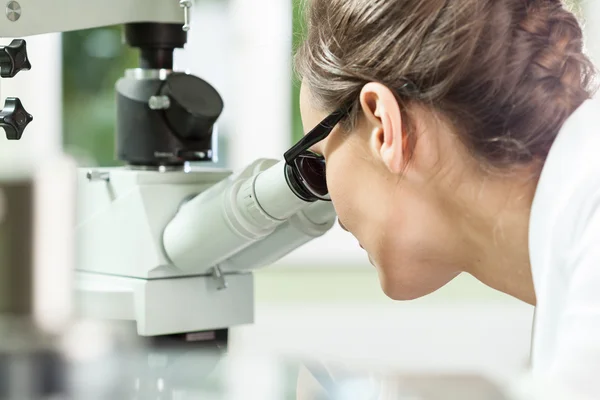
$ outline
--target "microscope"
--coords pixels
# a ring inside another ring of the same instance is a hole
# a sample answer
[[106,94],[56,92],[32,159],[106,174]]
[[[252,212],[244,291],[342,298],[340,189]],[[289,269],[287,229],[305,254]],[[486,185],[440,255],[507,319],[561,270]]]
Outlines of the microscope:
[[[173,70],[174,51],[185,47],[190,23],[191,0],[135,0],[94,3],[62,0],[66,14],[51,20],[44,17],[48,12],[57,15],[55,2],[30,1],[10,1],[12,24],[0,29],[0,33],[11,37],[122,24],[124,44],[139,50],[139,67],[127,70],[116,84],[116,157],[125,167],[79,169],[77,183],[76,266],[76,302],[79,314],[88,318],[135,323],[137,334],[143,337],[180,337],[186,340],[214,340],[226,342],[228,329],[236,325],[252,323],[254,315],[253,270],[271,264],[307,242],[322,235],[333,226],[336,216],[331,202],[309,202],[296,195],[286,173],[285,162],[261,158],[239,172],[220,169],[210,164],[217,158],[218,120],[226,103],[211,84],[198,77]],[[10,98],[0,116],[0,123],[9,139],[18,140],[33,120],[18,99]],[[3,76],[30,68],[24,39],[18,39],[0,53]]]

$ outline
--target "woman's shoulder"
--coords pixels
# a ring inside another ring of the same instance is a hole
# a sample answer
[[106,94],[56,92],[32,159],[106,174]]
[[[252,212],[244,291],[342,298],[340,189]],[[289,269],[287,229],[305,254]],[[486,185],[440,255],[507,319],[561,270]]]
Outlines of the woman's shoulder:
[[572,384],[578,389],[597,398],[600,388],[597,373],[600,368],[600,350],[598,339],[600,335],[600,119],[600,106],[598,100],[590,100],[577,110],[565,124],[553,146],[541,176],[531,212],[530,231],[530,252],[532,271],[535,284],[537,303],[533,357],[533,365],[538,376],[544,376],[553,384],[559,383]]
[[529,236],[532,267],[534,274],[536,268],[547,263],[547,258],[553,255],[568,253],[576,243],[590,216],[600,205],[600,99],[590,99],[583,103],[565,122],[553,144],[543,168],[537,187],[531,211]]

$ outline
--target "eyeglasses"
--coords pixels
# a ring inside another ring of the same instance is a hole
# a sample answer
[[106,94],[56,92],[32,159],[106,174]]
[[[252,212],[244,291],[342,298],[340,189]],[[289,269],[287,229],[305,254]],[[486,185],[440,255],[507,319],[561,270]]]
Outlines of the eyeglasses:
[[345,108],[335,111],[324,119],[283,155],[286,162],[286,178],[291,188],[297,196],[304,200],[313,202],[319,200],[330,201],[329,193],[326,180],[326,170],[324,157],[309,150],[315,144],[325,139],[348,112]]

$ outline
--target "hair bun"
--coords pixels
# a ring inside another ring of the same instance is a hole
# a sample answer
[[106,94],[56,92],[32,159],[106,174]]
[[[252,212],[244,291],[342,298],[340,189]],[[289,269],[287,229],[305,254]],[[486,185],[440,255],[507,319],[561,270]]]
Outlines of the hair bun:
[[[580,95],[579,91],[583,90],[581,83],[582,77],[582,66],[585,66],[585,57],[582,53],[583,43],[583,36],[579,25],[573,14],[565,10],[559,1],[546,1],[531,1],[525,12],[525,18],[520,22],[519,28],[524,34],[517,38],[515,46],[528,46],[531,58],[529,67],[527,71],[529,79],[553,82],[557,97],[566,95],[575,99]],[[579,105],[574,103],[573,107]]]

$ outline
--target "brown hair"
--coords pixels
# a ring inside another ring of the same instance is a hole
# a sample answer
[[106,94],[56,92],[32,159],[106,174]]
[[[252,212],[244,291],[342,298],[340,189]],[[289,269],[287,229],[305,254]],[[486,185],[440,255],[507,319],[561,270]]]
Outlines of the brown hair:
[[[296,56],[296,68],[304,83],[309,86],[319,109],[331,111],[348,104],[356,105],[363,85],[372,81],[380,82],[396,92],[405,120],[410,122],[410,103],[418,103],[430,106],[451,122],[468,148],[488,166],[500,168],[534,160],[544,160],[561,126],[573,111],[592,95],[593,66],[582,50],[582,31],[574,15],[564,8],[560,0],[309,0],[307,37]],[[346,123],[356,123],[359,107],[353,107],[352,117]]]

